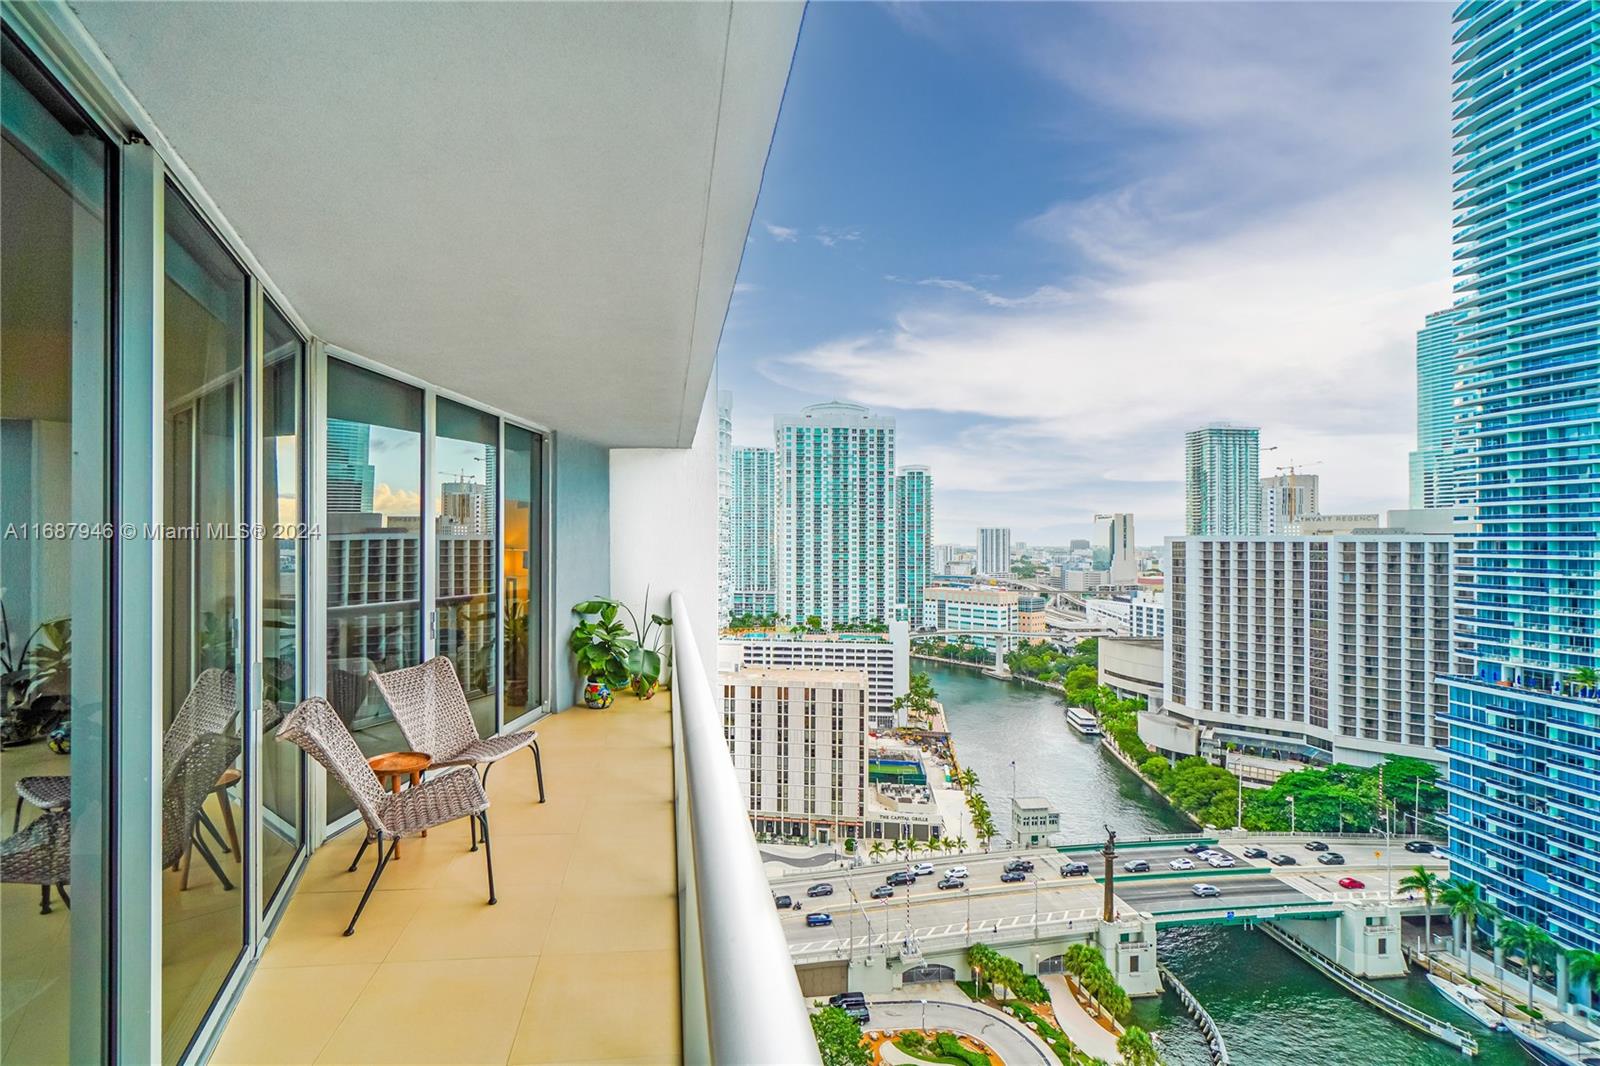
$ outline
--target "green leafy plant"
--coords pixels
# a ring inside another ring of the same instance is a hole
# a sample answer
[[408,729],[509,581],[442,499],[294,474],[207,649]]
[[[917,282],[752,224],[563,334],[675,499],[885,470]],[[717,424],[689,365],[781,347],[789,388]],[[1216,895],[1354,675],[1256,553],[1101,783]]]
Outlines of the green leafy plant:
[[627,684],[630,678],[629,659],[634,643],[626,625],[618,620],[620,605],[615,601],[607,599],[594,599],[581,602],[573,607],[573,613],[579,616],[568,642],[582,676],[589,682],[603,682],[614,688]]
[[841,1008],[829,1006],[812,1014],[810,1019],[823,1066],[870,1066],[873,1060],[873,1052],[865,1045],[860,1025]]

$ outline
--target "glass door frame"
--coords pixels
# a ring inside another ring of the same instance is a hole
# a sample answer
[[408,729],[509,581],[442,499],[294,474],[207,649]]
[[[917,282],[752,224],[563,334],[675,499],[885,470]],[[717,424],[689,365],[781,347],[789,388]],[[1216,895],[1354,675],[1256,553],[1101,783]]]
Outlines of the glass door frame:
[[[420,661],[437,655],[439,564],[435,506],[437,502],[437,402],[441,397],[498,419],[494,568],[496,693],[495,718],[497,731],[523,727],[552,711],[553,645],[553,605],[550,593],[553,576],[552,517],[553,434],[548,428],[347,349],[313,338],[307,377],[312,396],[308,409],[308,434],[314,455],[309,481],[309,521],[325,534],[311,539],[311,591],[307,598],[306,633],[325,635],[310,646],[324,651],[310,655],[306,667],[308,692],[326,692],[327,581],[328,577],[326,456],[328,359],[333,358],[422,391],[423,402],[421,515]],[[514,425],[540,438],[539,551],[540,601],[532,607],[540,611],[539,669],[541,703],[508,720],[505,699],[504,622],[505,425]],[[312,849],[361,822],[359,811],[352,811],[330,822],[327,817],[327,774],[318,764],[307,767]]]

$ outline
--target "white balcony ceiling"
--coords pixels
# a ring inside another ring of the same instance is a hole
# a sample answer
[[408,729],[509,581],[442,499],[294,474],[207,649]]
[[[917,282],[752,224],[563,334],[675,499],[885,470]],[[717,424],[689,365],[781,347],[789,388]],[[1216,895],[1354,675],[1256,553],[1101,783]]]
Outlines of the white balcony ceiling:
[[159,3],[76,3],[74,10],[139,103],[309,329],[327,341],[517,415],[614,446],[687,446],[694,436],[800,23],[799,4],[657,3]]

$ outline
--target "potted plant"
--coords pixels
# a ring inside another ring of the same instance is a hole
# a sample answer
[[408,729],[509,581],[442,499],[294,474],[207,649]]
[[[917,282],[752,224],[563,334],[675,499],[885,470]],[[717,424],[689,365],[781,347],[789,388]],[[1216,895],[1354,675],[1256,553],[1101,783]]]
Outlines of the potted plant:
[[579,671],[585,680],[583,699],[587,706],[598,709],[611,705],[613,688],[627,684],[630,680],[629,657],[636,644],[625,625],[617,619],[620,606],[615,600],[593,599],[576,604],[571,610],[580,617],[569,638],[569,647],[575,657]]
[[627,613],[634,630],[633,644],[626,659],[629,681],[636,696],[642,699],[649,699],[654,695],[663,673],[664,663],[662,644],[667,628],[671,626],[671,618],[662,615],[649,613],[650,588],[647,584],[642,610],[646,612],[646,620],[642,625],[639,616],[623,603],[618,605]]

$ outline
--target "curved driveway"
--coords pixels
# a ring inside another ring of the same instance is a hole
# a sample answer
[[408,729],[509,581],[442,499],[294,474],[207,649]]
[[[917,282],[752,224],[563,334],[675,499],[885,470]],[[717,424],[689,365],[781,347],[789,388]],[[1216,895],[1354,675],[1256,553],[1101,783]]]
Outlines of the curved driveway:
[[[925,1008],[920,999],[909,999],[868,997],[871,1017],[867,1030],[895,1030],[923,1028],[924,1017],[928,1028],[948,1030],[973,1036],[987,1044],[1007,1066],[1051,1066],[1060,1062],[1043,1039],[1016,1019],[988,1007],[970,1002],[954,984],[942,982],[909,987],[913,990],[923,988],[928,994]],[[960,996],[963,1002],[952,1002],[950,996]]]

